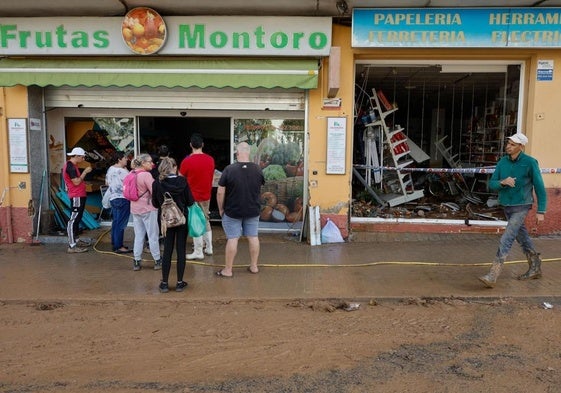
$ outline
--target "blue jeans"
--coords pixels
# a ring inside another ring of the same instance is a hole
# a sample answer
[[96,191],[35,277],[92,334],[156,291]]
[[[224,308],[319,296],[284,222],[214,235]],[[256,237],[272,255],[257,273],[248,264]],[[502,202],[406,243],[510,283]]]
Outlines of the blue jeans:
[[525,205],[523,206],[508,206],[504,208],[505,215],[508,221],[505,231],[501,237],[495,260],[498,262],[504,262],[515,240],[519,243],[524,253],[535,252],[533,243],[524,224],[526,217],[532,205]]
[[130,203],[127,199],[123,198],[117,198],[110,201],[112,212],[111,240],[113,251],[117,250],[123,247],[124,231],[128,224],[130,213]]

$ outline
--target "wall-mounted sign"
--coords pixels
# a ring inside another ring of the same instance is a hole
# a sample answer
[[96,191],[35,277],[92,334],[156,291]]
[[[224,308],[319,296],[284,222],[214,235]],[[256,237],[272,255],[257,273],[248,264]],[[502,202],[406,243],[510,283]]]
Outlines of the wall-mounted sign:
[[332,23],[330,17],[265,17],[241,16],[231,17],[210,16],[166,17],[165,20],[154,11],[144,7],[132,9],[125,19],[115,17],[0,18],[0,56],[11,55],[43,56],[48,55],[98,56],[144,54],[173,55],[284,56],[328,56],[330,51]]
[[346,168],[346,117],[327,117],[327,151],[326,174],[345,174]]
[[456,8],[360,9],[354,8],[352,20],[352,47],[492,47],[540,48],[561,47],[561,8]]
[[41,131],[42,125],[41,119],[37,118],[29,118],[29,127],[30,131]]
[[122,25],[122,35],[125,43],[135,54],[147,55],[157,53],[164,45],[166,38],[166,26],[164,20],[157,12],[150,8],[144,7],[138,7],[129,11],[124,18]]
[[554,64],[554,60],[538,60],[537,69],[537,80],[540,81],[552,81],[553,79]]
[[25,173],[29,172],[28,152],[27,135],[27,120],[23,118],[21,119],[8,119],[9,156],[10,160],[10,172],[15,173]]

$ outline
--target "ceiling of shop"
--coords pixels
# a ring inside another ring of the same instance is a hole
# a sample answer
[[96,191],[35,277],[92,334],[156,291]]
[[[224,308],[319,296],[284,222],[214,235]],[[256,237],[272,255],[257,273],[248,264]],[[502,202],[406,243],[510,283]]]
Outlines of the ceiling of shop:
[[[554,7],[561,6],[561,0],[406,0],[291,0],[273,1],[251,0],[99,0],[92,1],[78,0],[70,3],[66,0],[3,0],[0,10],[0,17],[35,16],[39,17],[52,16],[123,16],[127,10],[140,6],[151,7],[165,16],[178,15],[254,15],[263,16],[267,15],[292,16],[325,16],[340,17],[342,23],[350,23],[350,16],[352,8],[415,8],[438,7]],[[343,12],[345,7],[347,11]]]
[[506,65],[498,68],[504,68],[503,72],[498,70],[496,65],[482,66],[466,65],[455,65],[460,68],[453,70],[447,69],[446,65],[434,64],[380,65],[358,64],[356,74],[356,88],[371,97],[373,88],[382,90],[390,100],[395,99],[399,106],[404,106],[408,101],[420,103],[420,100],[451,100],[452,96],[468,98],[475,96],[481,99],[487,95],[496,95],[499,89],[518,77],[519,70],[517,66],[511,66],[505,75]]

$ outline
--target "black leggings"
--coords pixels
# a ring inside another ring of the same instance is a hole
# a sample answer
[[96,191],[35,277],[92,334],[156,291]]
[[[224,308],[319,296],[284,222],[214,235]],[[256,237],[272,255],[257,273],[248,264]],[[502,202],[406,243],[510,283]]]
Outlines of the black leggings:
[[164,241],[164,248],[162,260],[162,282],[168,282],[171,266],[171,260],[175,244],[177,247],[177,281],[183,281],[183,278],[186,265],[186,251],[187,229],[187,225],[186,224],[176,227],[168,228]]

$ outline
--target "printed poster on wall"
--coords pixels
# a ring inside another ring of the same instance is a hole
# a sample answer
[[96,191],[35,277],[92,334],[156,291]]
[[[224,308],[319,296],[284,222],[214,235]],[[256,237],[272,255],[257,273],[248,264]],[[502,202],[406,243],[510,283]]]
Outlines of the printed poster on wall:
[[345,174],[346,166],[345,168],[346,154],[345,156],[346,148],[346,117],[329,117],[327,127],[327,155],[326,174]]
[[15,173],[29,173],[27,138],[27,120],[23,118],[21,119],[8,119],[8,126],[9,147],[10,163],[10,172]]

